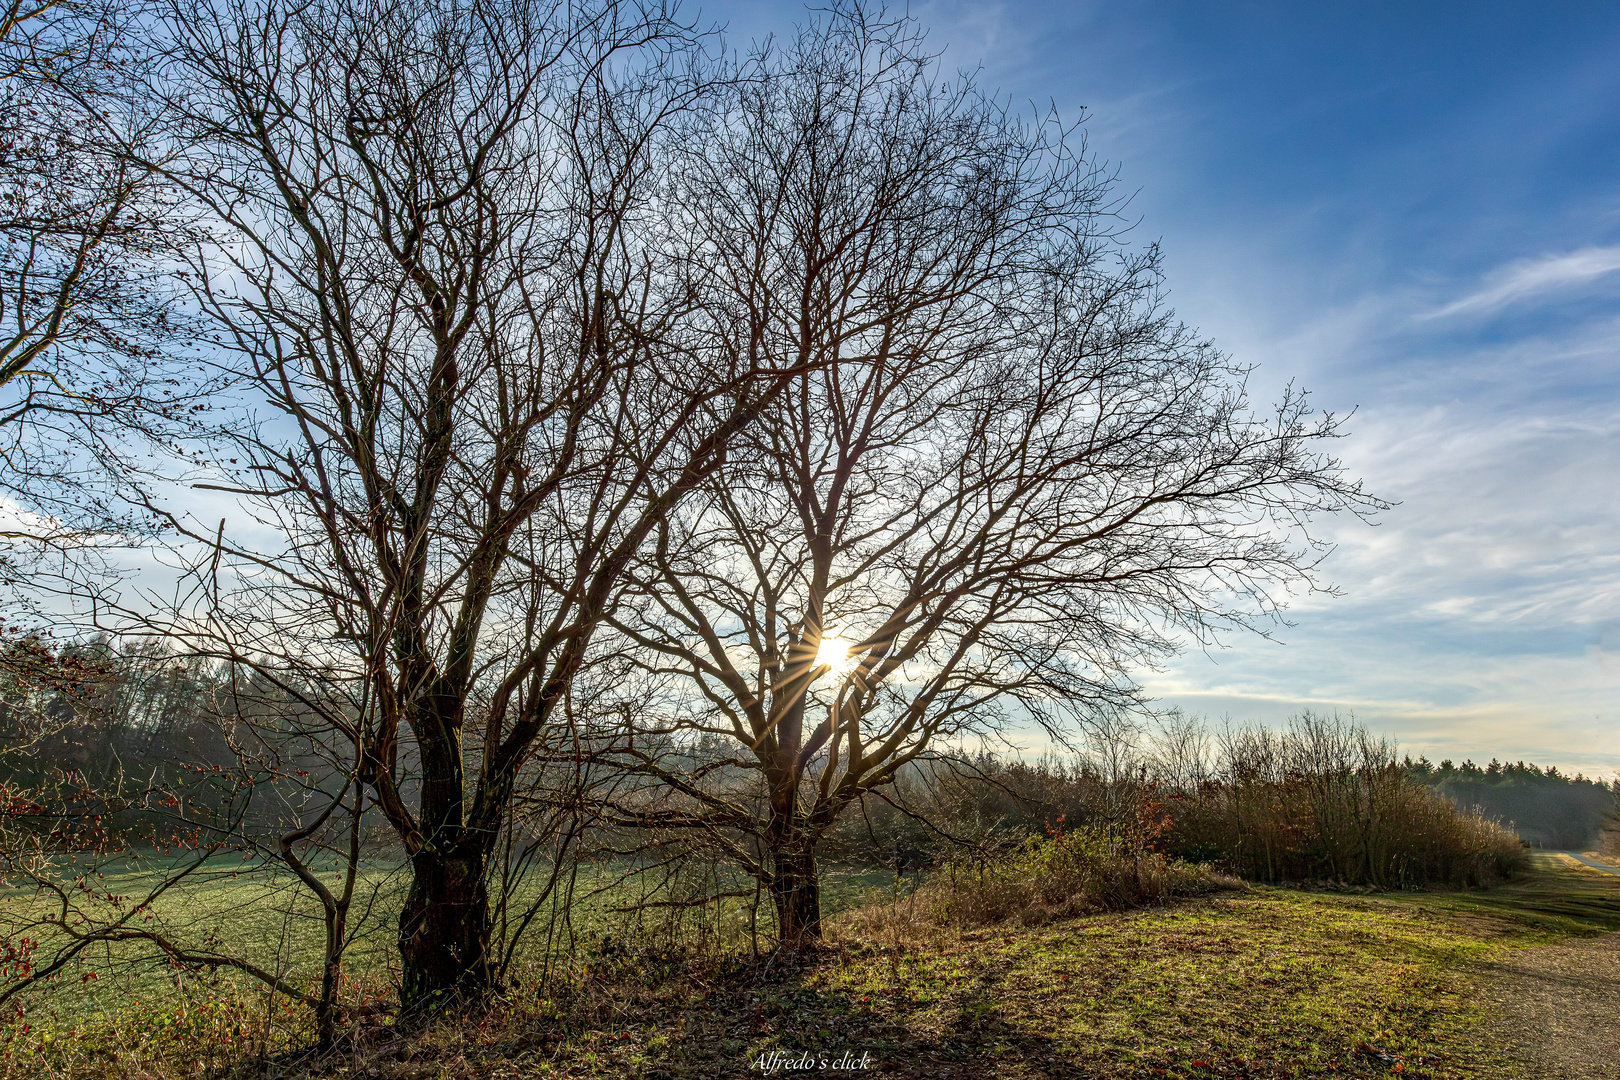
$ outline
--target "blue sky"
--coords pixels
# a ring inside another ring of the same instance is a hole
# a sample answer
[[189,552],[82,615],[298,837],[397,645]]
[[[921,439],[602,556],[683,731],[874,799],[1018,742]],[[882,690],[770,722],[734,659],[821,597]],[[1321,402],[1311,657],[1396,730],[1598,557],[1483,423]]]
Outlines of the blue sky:
[[[1342,454],[1380,496],[1401,501],[1374,529],[1346,522],[1328,529],[1341,546],[1327,569],[1345,596],[1304,598],[1277,642],[1234,638],[1224,650],[1190,653],[1144,681],[1162,701],[1215,717],[1277,721],[1304,707],[1349,712],[1429,757],[1521,758],[1610,776],[1620,771],[1620,68],[1620,4],[1487,4],[1113,3],[929,3],[911,7],[954,66],[981,66],[986,84],[1073,117],[1085,107],[1091,151],[1118,166],[1142,240],[1162,240],[1176,309],[1238,359],[1260,365],[1253,386],[1261,398],[1297,377],[1326,409],[1357,410]],[[703,15],[729,23],[734,39],[789,28],[806,9],[786,3],[705,5]]]

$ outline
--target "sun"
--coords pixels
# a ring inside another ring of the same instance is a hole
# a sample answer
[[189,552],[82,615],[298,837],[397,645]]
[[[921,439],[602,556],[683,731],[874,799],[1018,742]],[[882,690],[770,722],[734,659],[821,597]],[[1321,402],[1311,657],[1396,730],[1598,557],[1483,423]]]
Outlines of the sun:
[[856,643],[833,632],[825,632],[821,638],[816,652],[815,663],[817,667],[827,667],[830,674],[836,678],[846,674],[856,666],[858,659],[853,653]]

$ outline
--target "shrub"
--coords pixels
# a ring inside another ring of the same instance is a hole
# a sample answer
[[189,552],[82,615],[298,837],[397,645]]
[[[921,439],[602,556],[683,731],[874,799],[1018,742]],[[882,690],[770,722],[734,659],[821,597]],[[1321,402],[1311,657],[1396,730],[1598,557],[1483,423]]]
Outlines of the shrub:
[[1182,857],[1210,860],[1250,880],[1274,882],[1329,882],[1378,888],[1487,885],[1522,872],[1528,863],[1524,847],[1511,831],[1463,809],[1416,780],[1396,762],[1392,745],[1345,721],[1304,714],[1285,732],[1251,729],[1227,733],[1217,769],[1172,799],[1166,847]]
[[940,866],[906,901],[871,905],[855,917],[860,929],[870,934],[910,926],[982,927],[1015,919],[1025,925],[1037,925],[1059,918],[1099,911],[1127,909],[1242,885],[1233,878],[1153,852],[1110,844],[1098,830],[1086,829],[1029,838],[1015,848],[990,857],[958,860]]

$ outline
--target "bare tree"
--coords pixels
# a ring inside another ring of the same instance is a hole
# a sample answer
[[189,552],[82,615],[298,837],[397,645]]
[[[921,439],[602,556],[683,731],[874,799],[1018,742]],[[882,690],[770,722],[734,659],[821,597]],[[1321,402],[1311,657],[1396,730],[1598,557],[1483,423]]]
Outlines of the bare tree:
[[183,431],[216,385],[189,364],[182,348],[184,326],[166,275],[178,247],[192,239],[192,227],[170,184],[126,153],[132,148],[161,159],[168,144],[153,104],[139,92],[140,77],[151,59],[140,31],[141,5],[91,0],[16,0],[0,10],[0,263],[0,493],[14,504],[0,523],[0,568],[20,554],[44,546],[82,545],[97,533],[143,533],[152,523],[120,497],[148,471],[136,465],[147,451]]
[[629,787],[608,808],[622,826],[706,836],[770,890],[784,944],[820,935],[817,845],[840,814],[892,783],[903,766],[1017,727],[1073,742],[1077,724],[1139,704],[1130,670],[1170,653],[1180,639],[1273,620],[1286,587],[1311,584],[1318,549],[1302,531],[1311,514],[1376,506],[1319,447],[1339,430],[1292,391],[1270,415],[1250,410],[1240,370],[1165,309],[1157,250],[1132,253],[1120,246],[1111,179],[1088,158],[1074,128],[1019,120],[965,79],[940,76],[909,21],[886,22],[849,7],[826,15],[769,62],[769,77],[740,88],[722,124],[684,171],[713,256],[709,287],[727,291],[742,334],[806,366],[701,491],[664,522],[638,567],[639,592],[612,615],[659,706],[629,715],[602,755],[659,784]]
[[494,977],[488,880],[520,774],[538,741],[564,720],[568,697],[634,557],[663,519],[723,464],[730,446],[799,368],[728,338],[727,314],[704,307],[693,229],[660,201],[671,153],[706,106],[712,82],[699,36],[656,8],[483,0],[346,0],[315,6],[264,2],[231,6],[177,0],[165,19],[168,63],[156,88],[187,154],[160,167],[204,210],[217,243],[201,248],[191,277],[221,365],[246,403],[214,437],[209,485],[248,508],[246,521],[203,521],[152,503],[184,541],[188,587],[173,597],[98,594],[95,611],[106,625],[158,631],[292,691],[368,707],[324,713],[334,738],[358,748],[358,782],[403,843],[413,870],[399,928],[405,1007],[413,1012],[488,990]]

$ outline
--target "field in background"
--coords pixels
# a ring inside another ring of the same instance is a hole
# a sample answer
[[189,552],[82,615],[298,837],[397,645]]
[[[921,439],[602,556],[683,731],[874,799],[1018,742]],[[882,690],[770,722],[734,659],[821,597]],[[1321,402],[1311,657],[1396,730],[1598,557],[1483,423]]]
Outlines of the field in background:
[[[210,949],[237,956],[270,970],[315,978],[320,963],[323,928],[315,899],[288,874],[272,876],[245,866],[237,855],[215,857],[151,905],[150,916],[133,919],[135,925],[157,931],[189,947]],[[259,984],[236,972],[183,973],[165,968],[156,945],[138,941],[92,946],[51,985],[24,994],[18,999],[33,1032],[61,1032],[78,1024],[113,1021],[127,1010],[164,1015],[195,1001],[242,995],[264,997]],[[389,937],[408,880],[403,863],[381,861],[370,864],[357,883],[351,918],[354,946],[347,961],[358,979],[388,979]],[[103,919],[143,898],[158,879],[187,861],[177,858],[143,857],[103,864],[87,881],[98,895],[117,897],[118,902],[80,903]],[[28,909],[43,914],[52,909],[51,896],[24,886],[0,892],[11,919]],[[337,874],[323,874],[329,885],[338,883]]]
[[[216,1013],[228,1001],[231,1026],[238,1014],[270,1013],[294,1043],[309,1019],[301,1010],[288,1010],[256,980],[227,968],[210,973],[180,972],[162,964],[160,950],[148,942],[95,945],[51,983],[18,997],[29,1036],[73,1040],[76,1027],[172,1027],[179,1019],[194,1019],[199,1004]],[[134,921],[189,947],[214,950],[244,959],[313,990],[318,980],[324,930],[319,903],[290,875],[245,868],[237,855],[214,858],[152,904],[149,918]],[[670,914],[654,909],[634,920],[614,910],[641,897],[640,883],[626,883],[623,868],[587,864],[576,877],[568,924],[552,927],[553,952],[612,953],[626,940],[707,935],[727,949],[746,948],[756,921],[761,932],[769,933],[773,918],[768,897],[760,897],[757,919],[750,903],[735,900],[684,914],[684,925],[669,927]],[[401,859],[368,859],[357,883],[349,924],[351,946],[345,957],[346,976],[370,993],[391,993],[398,983],[396,940],[398,915],[409,881],[409,866]],[[88,880],[99,895],[118,897],[124,908],[143,897],[156,881],[185,861],[177,858],[145,857],[105,864]],[[860,904],[894,879],[882,870],[827,868],[823,881],[826,909],[834,913]],[[518,983],[538,984],[548,948],[547,909],[526,936],[513,973]],[[13,920],[29,908],[40,914],[51,909],[50,896],[29,888],[0,889],[0,899]],[[112,902],[86,906],[105,918],[116,909]],[[337,892],[342,875],[330,870],[321,876]],[[514,907],[524,902],[531,890],[519,890]]]

